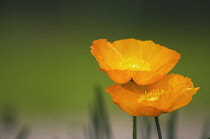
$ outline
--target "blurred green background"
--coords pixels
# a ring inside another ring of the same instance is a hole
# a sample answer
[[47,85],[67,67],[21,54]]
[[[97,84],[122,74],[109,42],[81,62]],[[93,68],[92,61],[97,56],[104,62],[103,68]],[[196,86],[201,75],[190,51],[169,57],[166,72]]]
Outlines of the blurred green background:
[[[209,78],[210,42],[210,29],[209,25],[210,19],[209,15],[210,11],[209,1],[186,1],[176,0],[168,1],[164,0],[160,1],[154,0],[139,0],[127,1],[123,0],[89,1],[82,0],[80,1],[37,0],[23,1],[1,1],[0,8],[0,12],[1,20],[0,25],[1,29],[0,34],[1,39],[0,44],[0,108],[10,105],[16,109],[18,113],[26,117],[60,116],[65,115],[70,118],[74,115],[83,115],[88,112],[89,105],[92,103],[95,85],[100,85],[103,90],[114,83],[106,76],[106,74],[98,70],[99,66],[95,59],[91,54],[89,50],[93,40],[105,38],[112,42],[112,41],[129,38],[145,40],[153,40],[154,42],[175,50],[181,54],[181,59],[171,73],[177,73],[192,78],[195,87],[201,87],[197,94],[193,97],[193,101],[182,110],[193,114],[205,112],[209,114],[210,106]],[[108,93],[103,92],[109,108],[113,113],[121,111],[112,103]]]

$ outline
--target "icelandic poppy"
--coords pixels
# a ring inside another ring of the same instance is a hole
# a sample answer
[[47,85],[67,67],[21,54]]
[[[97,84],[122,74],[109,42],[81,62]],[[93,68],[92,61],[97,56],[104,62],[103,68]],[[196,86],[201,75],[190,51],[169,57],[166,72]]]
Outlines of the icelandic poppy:
[[114,103],[118,105],[122,110],[129,114],[133,116],[143,116],[156,117],[163,113],[168,113],[173,111],[188,104],[192,99],[192,97],[199,89],[199,87],[195,88],[194,89],[193,83],[192,83],[190,78],[184,77],[181,75],[175,74],[171,74],[158,81],[153,84],[147,85],[139,85],[132,81],[129,82],[125,84],[119,85],[115,84],[107,88],[106,90],[110,95],[112,98]]
[[113,81],[117,83],[122,84],[126,83],[131,80],[135,81],[138,85],[144,85],[151,84],[159,80],[165,76],[176,64],[180,58],[180,54],[173,50],[167,48],[158,44],[156,44],[152,41],[144,41],[133,39],[129,39],[119,40],[112,43],[107,41],[106,39],[100,39],[93,41],[91,48],[91,52],[98,62],[101,70],[108,74],[108,75]]

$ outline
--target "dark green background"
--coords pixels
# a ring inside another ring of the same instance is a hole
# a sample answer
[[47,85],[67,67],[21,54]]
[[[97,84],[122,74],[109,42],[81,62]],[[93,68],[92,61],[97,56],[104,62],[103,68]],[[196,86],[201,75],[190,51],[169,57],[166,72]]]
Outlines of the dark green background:
[[[7,105],[12,105],[20,113],[24,115],[37,115],[41,116],[48,115],[71,115],[71,113],[86,113],[93,99],[94,86],[99,85],[104,89],[113,84],[106,74],[98,70],[98,64],[91,54],[89,50],[93,40],[104,38],[113,41],[121,39],[132,38],[144,40],[153,40],[154,42],[175,50],[181,54],[181,59],[171,73],[177,73],[192,78],[195,87],[201,87],[197,94],[193,97],[193,101],[186,107],[182,109],[193,113],[209,110],[209,101],[210,97],[209,84],[209,70],[210,66],[209,62],[210,58],[209,51],[210,38],[209,17],[210,10],[208,1],[188,1],[174,0],[168,1],[164,0],[160,1],[156,0],[138,0],[125,1],[121,0],[91,1],[61,1],[51,0],[47,1],[35,0],[23,1],[2,1],[0,5],[0,14],[1,18],[0,23],[0,90],[0,109]],[[109,108],[118,109],[112,104],[108,94],[104,92]]]

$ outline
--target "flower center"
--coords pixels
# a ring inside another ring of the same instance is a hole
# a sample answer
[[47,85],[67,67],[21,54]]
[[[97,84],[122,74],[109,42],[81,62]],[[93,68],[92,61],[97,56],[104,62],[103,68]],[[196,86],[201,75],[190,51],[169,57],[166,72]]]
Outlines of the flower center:
[[150,64],[146,62],[141,59],[139,59],[136,57],[131,57],[127,58],[123,58],[119,63],[117,67],[121,70],[127,70],[125,69],[140,71],[148,71],[152,70],[150,68]]
[[155,89],[157,90],[148,91],[150,92],[145,91],[144,93],[140,94],[139,98],[137,99],[138,103],[139,103],[144,100],[149,101],[154,101],[159,99],[159,96],[165,92],[162,88],[162,90]]

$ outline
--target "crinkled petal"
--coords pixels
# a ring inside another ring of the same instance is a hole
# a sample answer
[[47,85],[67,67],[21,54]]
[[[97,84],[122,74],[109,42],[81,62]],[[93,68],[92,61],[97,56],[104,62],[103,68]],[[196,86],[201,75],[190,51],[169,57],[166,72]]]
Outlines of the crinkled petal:
[[140,71],[136,71],[134,74],[133,79],[137,84],[142,85],[146,85],[151,84],[161,79],[167,75],[165,74],[159,74],[158,72],[154,72]]
[[160,74],[164,74],[169,72],[176,64],[180,58],[180,54],[173,50],[165,48],[166,49],[163,49],[159,52],[152,58],[150,62],[152,70],[155,71],[156,71]]
[[184,77],[182,75],[174,74],[170,74],[161,80],[155,83],[150,85],[149,88],[151,90],[164,90],[164,93],[160,95],[158,100],[149,102],[144,102],[145,105],[149,106],[154,107],[161,110],[165,112],[170,112],[174,110],[184,106],[188,104],[192,99],[192,97],[196,92],[199,88],[194,88],[190,78]]
[[107,88],[106,90],[110,95],[112,98],[113,102],[119,106],[122,110],[129,114],[133,116],[146,116],[155,117],[161,114],[162,112],[163,111],[159,110],[156,108],[148,106],[145,106],[139,103],[138,104],[137,98],[138,100],[139,95],[136,91],[136,93],[132,92],[131,91],[126,89],[121,86],[115,84]]
[[122,84],[129,82],[132,78],[134,73],[134,71],[126,70],[108,70],[100,69],[103,71],[107,73],[111,80],[113,80],[115,83]]
[[125,40],[120,40],[113,42],[114,47],[120,52],[123,57],[128,58],[132,56],[132,57],[136,57],[143,60],[148,61],[155,55],[160,51],[163,49],[165,49],[165,47],[161,46],[158,44],[156,44],[152,41],[144,41],[133,39],[123,39]]
[[199,87],[195,88],[187,88],[181,92],[181,93],[174,101],[171,106],[168,110],[168,112],[174,111],[175,110],[186,105],[192,100],[192,96],[201,88]]
[[102,69],[116,69],[115,67],[122,57],[120,53],[119,53],[115,47],[113,47],[112,43],[109,42],[105,39],[101,39],[93,41],[93,44],[90,48],[92,49],[90,50],[93,56],[95,57],[99,64]]

